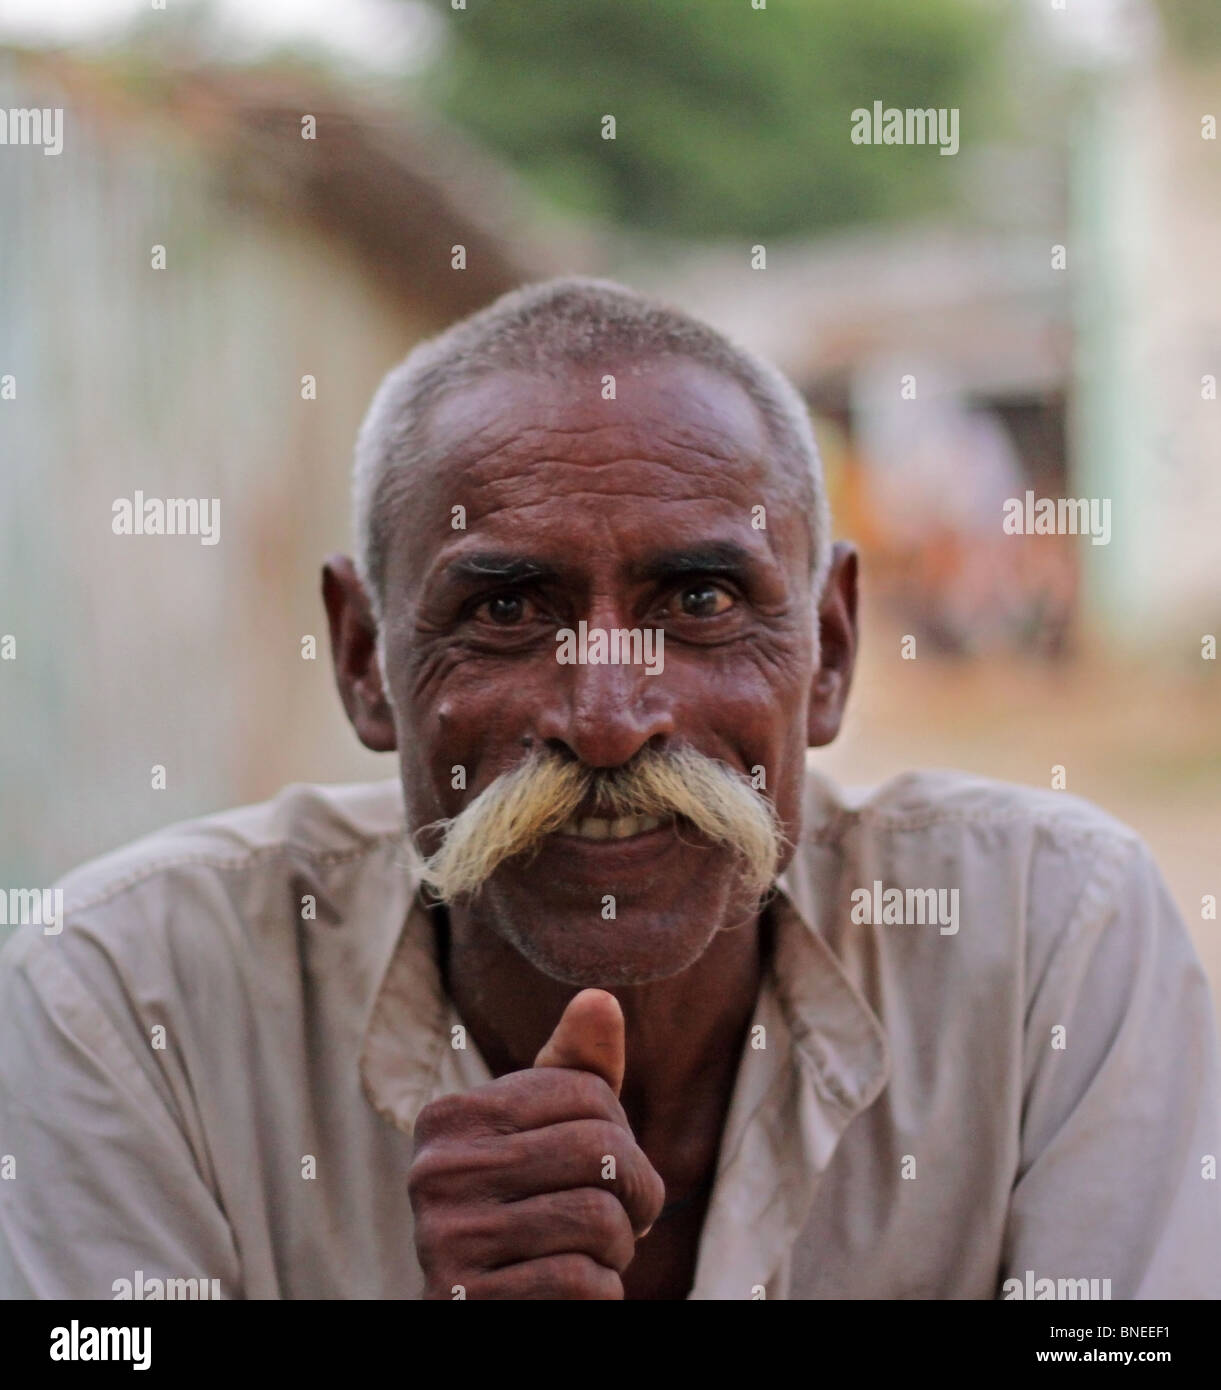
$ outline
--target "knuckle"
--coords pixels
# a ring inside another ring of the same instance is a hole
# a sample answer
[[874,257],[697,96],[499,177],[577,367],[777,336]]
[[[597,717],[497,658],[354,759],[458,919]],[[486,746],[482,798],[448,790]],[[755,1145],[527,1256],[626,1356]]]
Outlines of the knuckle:
[[440,1174],[441,1167],[439,1158],[434,1152],[424,1152],[416,1155],[412,1162],[407,1175],[407,1189],[413,1208],[419,1200],[429,1196]]
[[577,1220],[607,1264],[621,1272],[631,1261],[635,1252],[635,1243],[626,1211],[618,1198],[605,1189],[581,1189],[577,1207]]
[[417,1154],[413,1160],[407,1176],[407,1187],[409,1199],[414,1209],[435,1202],[445,1200],[451,1195],[460,1172],[455,1153],[448,1147],[432,1146]]
[[574,1101],[588,1114],[617,1124],[621,1109],[611,1089],[603,1078],[587,1071],[574,1071],[571,1075],[571,1090]]
[[427,1211],[422,1211],[416,1215],[413,1233],[417,1256],[426,1273],[435,1267],[437,1254],[446,1248],[447,1222],[437,1214]]
[[622,1232],[625,1218],[623,1208],[618,1198],[606,1189],[582,1189],[580,1199],[580,1219],[584,1227],[609,1243]]
[[666,1191],[664,1181],[646,1157],[645,1162],[645,1191],[644,1198],[650,1220],[655,1220],[660,1213],[665,1203]]
[[561,1297],[580,1300],[623,1299],[623,1289],[618,1274],[613,1270],[601,1265],[590,1256],[582,1254],[572,1254],[559,1257],[556,1262],[555,1275],[555,1285]]
[[659,1215],[665,1200],[665,1188],[663,1180],[639,1146],[634,1144],[622,1169],[620,1191],[625,1205],[630,1211],[635,1221],[642,1224],[650,1224]]
[[458,1094],[448,1094],[431,1101],[421,1109],[415,1121],[414,1132],[417,1146],[427,1145],[439,1136],[457,1127],[468,1108],[465,1097]]
[[597,1156],[600,1165],[602,1158],[607,1155],[614,1156],[617,1171],[623,1167],[628,1155],[632,1141],[630,1133],[621,1126],[609,1120],[598,1119],[585,1122],[582,1137],[588,1153]]
[[447,1289],[455,1282],[466,1284],[487,1269],[500,1243],[506,1219],[500,1208],[475,1201],[423,1209],[416,1218],[413,1232],[417,1258],[427,1279]]

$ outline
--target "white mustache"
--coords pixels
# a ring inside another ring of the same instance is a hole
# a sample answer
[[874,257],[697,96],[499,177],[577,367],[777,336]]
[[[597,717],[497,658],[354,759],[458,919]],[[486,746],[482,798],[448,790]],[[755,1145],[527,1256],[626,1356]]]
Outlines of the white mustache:
[[502,862],[537,847],[545,837],[566,824],[586,799],[596,794],[596,807],[610,817],[632,816],[685,817],[712,842],[726,846],[737,855],[750,890],[761,895],[772,885],[785,842],[772,805],[742,773],[687,746],[665,751],[645,749],[623,768],[597,770],[553,752],[538,750],[485,788],[458,816],[435,822],[426,829],[443,833],[442,845],[423,863],[423,882],[446,903],[475,893]]

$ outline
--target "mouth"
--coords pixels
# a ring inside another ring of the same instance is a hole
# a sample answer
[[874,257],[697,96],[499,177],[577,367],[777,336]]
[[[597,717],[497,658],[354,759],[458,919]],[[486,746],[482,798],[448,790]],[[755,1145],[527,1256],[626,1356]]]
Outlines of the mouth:
[[676,819],[672,816],[630,815],[611,818],[586,815],[579,815],[571,818],[555,832],[558,836],[590,841],[627,840],[656,831],[673,827]]
[[672,815],[595,815],[582,806],[574,816],[544,839],[535,865],[543,870],[544,881],[556,890],[587,894],[592,884],[619,885],[617,891],[628,895],[641,893],[667,865],[672,873],[680,858],[685,860],[700,842],[694,826],[683,817]]

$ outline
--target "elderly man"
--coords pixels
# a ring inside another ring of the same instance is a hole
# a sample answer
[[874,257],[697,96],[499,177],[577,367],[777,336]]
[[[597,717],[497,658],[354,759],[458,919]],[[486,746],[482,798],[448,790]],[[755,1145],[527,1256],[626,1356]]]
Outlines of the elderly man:
[[0,1188],[0,1288],[6,1295],[107,1297],[192,1279],[223,1297],[722,1299],[1218,1295],[1217,1051],[1206,980],[1150,856],[1134,834],[1082,801],[950,774],[909,774],[853,800],[806,766],[806,753],[837,735],[857,644],[855,552],[832,541],[819,464],[802,402],[776,371],[701,324],[610,283],[570,278],[520,290],[415,350],[379,389],[356,446],[357,562],[332,558],[322,579],[339,692],[363,744],[398,755],[399,780],[367,787],[291,787],[270,803],[167,830],[68,877],[62,934],[20,934],[6,952],[0,1008],[0,1140],[16,1171]]

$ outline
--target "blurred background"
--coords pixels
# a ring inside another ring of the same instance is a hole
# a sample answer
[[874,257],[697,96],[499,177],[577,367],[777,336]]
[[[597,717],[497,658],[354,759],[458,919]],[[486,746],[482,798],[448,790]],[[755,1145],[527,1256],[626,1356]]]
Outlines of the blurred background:
[[[417,341],[523,281],[569,271],[611,275],[689,309],[779,363],[806,395],[825,456],[837,526],[864,551],[864,647],[849,725],[819,765],[851,785],[917,766],[953,766],[1047,788],[1060,764],[1070,792],[1095,800],[1149,840],[1220,992],[1221,929],[1203,904],[1221,891],[1221,702],[1207,638],[1221,635],[1221,145],[1221,13],[1213,0],[770,0],[532,0],[530,6],[451,0],[216,0],[6,0],[0,16],[0,110],[63,108],[63,153],[0,145],[0,884],[44,886],[72,865],[170,821],[269,796],[287,782],[393,776],[393,759],[360,750],[333,691],[317,573],[326,552],[350,548],[347,478],[354,431],[379,377]],[[221,498],[221,542],[113,535],[112,503],[147,496]],[[851,143],[851,111],[883,106],[960,109],[960,151]],[[1111,539],[1002,533],[1002,504],[1026,495],[1111,499]]]

